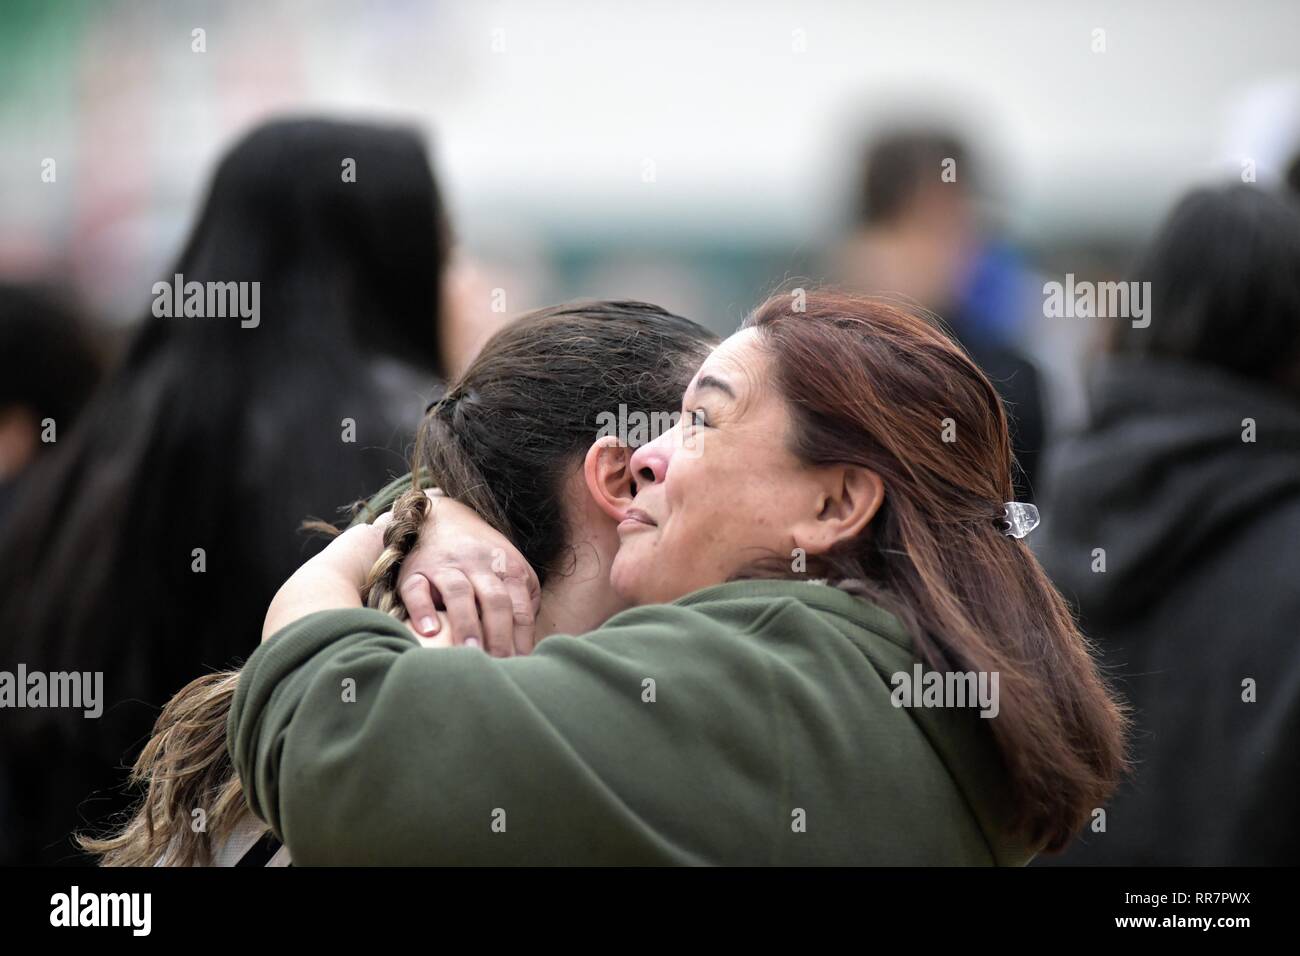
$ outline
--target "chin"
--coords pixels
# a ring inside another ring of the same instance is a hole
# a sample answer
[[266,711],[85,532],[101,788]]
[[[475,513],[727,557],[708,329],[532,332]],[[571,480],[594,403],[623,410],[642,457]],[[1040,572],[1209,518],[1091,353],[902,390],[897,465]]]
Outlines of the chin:
[[654,599],[645,594],[647,582],[638,565],[625,554],[626,547],[619,552],[612,563],[610,573],[610,585],[615,595],[629,607],[654,603]]

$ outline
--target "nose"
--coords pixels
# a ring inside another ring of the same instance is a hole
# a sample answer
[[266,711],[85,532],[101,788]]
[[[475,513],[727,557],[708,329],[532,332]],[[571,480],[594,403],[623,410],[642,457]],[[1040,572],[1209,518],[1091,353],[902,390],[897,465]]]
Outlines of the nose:
[[629,461],[631,471],[638,488],[661,482],[665,479],[675,443],[672,428],[650,441],[638,447],[633,453]]

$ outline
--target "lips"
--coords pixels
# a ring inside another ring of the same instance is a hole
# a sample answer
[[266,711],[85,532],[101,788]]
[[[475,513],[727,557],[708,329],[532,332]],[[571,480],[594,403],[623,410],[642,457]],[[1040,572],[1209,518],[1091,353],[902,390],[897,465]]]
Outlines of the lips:
[[632,521],[650,526],[657,526],[657,522],[647,513],[639,509],[633,508],[625,512],[624,522]]

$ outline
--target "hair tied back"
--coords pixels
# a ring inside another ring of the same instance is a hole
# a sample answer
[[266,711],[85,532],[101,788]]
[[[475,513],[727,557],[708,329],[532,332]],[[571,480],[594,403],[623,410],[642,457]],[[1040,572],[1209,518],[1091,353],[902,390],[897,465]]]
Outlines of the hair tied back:
[[1011,501],[1004,504],[1004,516],[1000,519],[1004,525],[1003,533],[1013,538],[1022,539],[1040,525],[1041,521],[1038,508],[1032,504]]

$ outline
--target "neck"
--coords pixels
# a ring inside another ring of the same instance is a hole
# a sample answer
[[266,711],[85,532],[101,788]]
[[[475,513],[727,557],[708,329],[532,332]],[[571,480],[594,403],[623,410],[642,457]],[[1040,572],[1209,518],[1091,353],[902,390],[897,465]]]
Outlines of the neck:
[[584,514],[570,525],[571,565],[566,569],[569,573],[551,575],[542,590],[540,608],[536,621],[536,633],[539,640],[554,634],[583,634],[596,629],[610,617],[630,605],[615,594],[610,584],[610,566],[620,543],[613,523],[592,504],[584,488],[578,506]]
[[553,576],[542,590],[540,608],[536,621],[536,633],[539,640],[554,634],[583,634],[596,629],[615,613],[626,608],[627,604],[614,595],[609,583],[609,567],[589,545],[579,543],[572,573],[561,576]]

